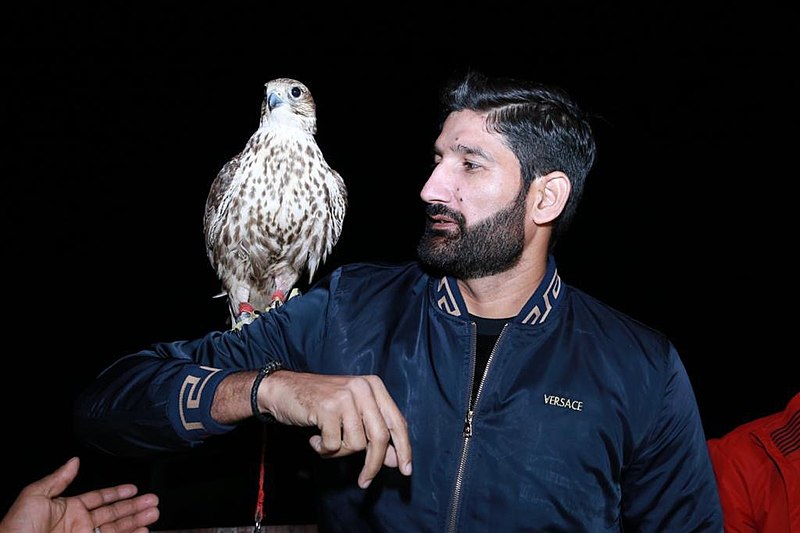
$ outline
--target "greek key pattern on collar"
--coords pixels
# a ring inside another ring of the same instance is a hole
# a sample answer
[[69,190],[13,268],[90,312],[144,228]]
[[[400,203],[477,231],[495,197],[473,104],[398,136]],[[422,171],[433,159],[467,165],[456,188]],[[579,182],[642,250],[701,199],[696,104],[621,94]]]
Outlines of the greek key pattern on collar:
[[[539,300],[521,322],[523,324],[534,325],[543,323],[548,317],[553,308],[554,304],[560,295],[562,286],[561,278],[555,269],[551,278],[545,290]],[[442,310],[453,316],[462,316],[462,312],[459,308],[455,297],[446,277],[442,277],[437,286],[437,292],[440,296],[436,303]]]
[[438,306],[447,313],[454,316],[462,316],[462,313],[458,307],[456,300],[453,294],[446,277],[442,277],[437,287],[437,292],[444,293],[437,301]]
[[561,280],[556,269],[545,291],[542,296],[542,301],[536,304],[522,321],[523,324],[528,324],[533,325],[542,323],[546,320],[552,309],[554,303],[559,297],[561,290]]

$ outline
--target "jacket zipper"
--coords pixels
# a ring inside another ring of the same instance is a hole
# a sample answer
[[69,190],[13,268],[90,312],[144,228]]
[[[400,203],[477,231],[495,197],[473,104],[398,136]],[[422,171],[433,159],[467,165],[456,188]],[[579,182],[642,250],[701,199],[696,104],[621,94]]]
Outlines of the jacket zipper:
[[465,417],[462,435],[463,439],[463,444],[459,462],[454,490],[451,500],[447,531],[452,533],[456,531],[462,488],[463,479],[470,443],[473,436],[473,422],[476,406],[480,398],[488,372],[493,360],[497,348],[509,324],[504,325],[496,342],[490,353],[482,376],[480,380],[474,402],[472,402],[472,390],[474,386],[474,377],[476,361],[476,350],[477,326],[473,321],[471,329],[472,334],[471,345],[471,362],[473,378],[470,382],[469,391],[469,405]]

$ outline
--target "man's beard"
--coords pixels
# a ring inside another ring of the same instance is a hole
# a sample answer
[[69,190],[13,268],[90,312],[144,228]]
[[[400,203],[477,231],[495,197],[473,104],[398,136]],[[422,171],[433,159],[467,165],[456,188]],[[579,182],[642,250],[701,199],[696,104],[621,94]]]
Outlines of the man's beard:
[[510,205],[484,220],[467,228],[463,215],[441,204],[429,204],[425,212],[428,216],[445,215],[457,223],[458,229],[451,231],[433,230],[431,218],[427,219],[426,226],[417,248],[419,258],[425,264],[460,279],[473,279],[488,276],[506,271],[517,264],[522,254],[524,243],[524,223],[526,214],[525,203],[526,192],[524,187],[520,187],[519,193]]

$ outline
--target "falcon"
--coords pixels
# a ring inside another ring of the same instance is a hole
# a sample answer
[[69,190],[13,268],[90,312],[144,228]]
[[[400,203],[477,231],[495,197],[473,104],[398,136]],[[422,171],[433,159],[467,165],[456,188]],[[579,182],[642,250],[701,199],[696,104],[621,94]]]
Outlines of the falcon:
[[347,190],[341,175],[329,166],[315,138],[317,130],[316,104],[308,88],[301,82],[288,78],[277,78],[266,83],[259,124],[241,152],[225,163],[212,183],[205,205],[204,228],[207,255],[222,285],[222,295],[227,297],[231,321],[235,327],[285,302],[287,295],[298,294],[295,285],[306,271],[310,283],[317,270],[325,261],[340,237],[347,204]]

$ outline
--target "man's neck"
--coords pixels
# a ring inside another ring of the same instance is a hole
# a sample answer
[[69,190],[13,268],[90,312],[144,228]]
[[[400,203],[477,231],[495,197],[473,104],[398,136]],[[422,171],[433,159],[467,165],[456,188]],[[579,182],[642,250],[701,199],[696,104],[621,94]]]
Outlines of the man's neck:
[[466,280],[458,280],[458,285],[470,314],[486,318],[505,318],[517,315],[538,287],[546,273],[547,263],[547,256],[536,259],[522,259],[519,264],[505,272],[482,278]]

